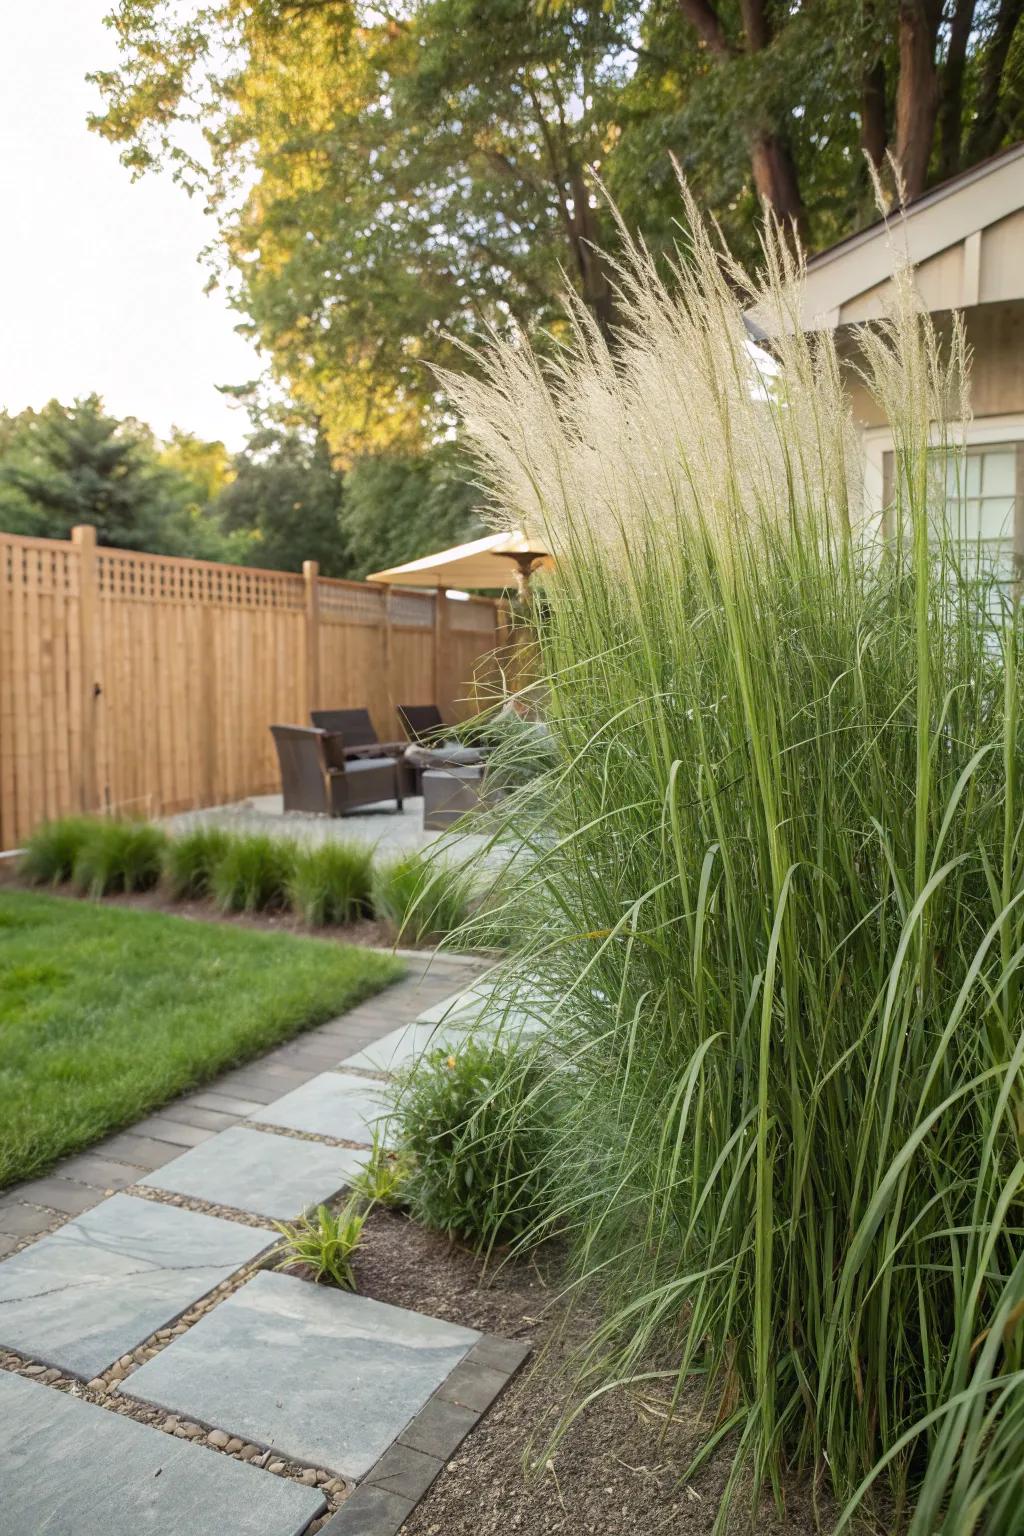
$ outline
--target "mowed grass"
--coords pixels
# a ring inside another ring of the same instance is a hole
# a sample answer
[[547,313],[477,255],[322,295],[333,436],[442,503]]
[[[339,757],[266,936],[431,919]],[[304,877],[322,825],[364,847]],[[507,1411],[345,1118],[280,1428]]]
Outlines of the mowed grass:
[[41,1171],[59,1157],[81,1149],[217,1074],[348,1008],[396,979],[404,970],[399,960],[372,950],[101,906],[21,890],[0,894],[0,1188]]

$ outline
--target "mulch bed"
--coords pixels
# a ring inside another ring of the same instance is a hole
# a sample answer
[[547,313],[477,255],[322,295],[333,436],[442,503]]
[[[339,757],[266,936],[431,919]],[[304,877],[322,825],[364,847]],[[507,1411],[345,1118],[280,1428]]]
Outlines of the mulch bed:
[[[396,1214],[378,1211],[368,1220],[355,1269],[361,1294],[509,1338],[532,1340],[536,1349],[524,1369],[465,1442],[403,1528],[404,1536],[495,1536],[512,1531],[522,1536],[577,1536],[655,1536],[660,1531],[700,1536],[712,1531],[729,1465],[729,1450],[722,1450],[688,1482],[682,1472],[704,1439],[695,1393],[668,1424],[663,1406],[668,1392],[655,1382],[648,1392],[616,1388],[585,1409],[549,1456],[545,1441],[565,1403],[569,1359],[586,1337],[586,1319],[581,1311],[566,1318],[554,1287],[554,1263],[508,1263],[487,1274],[471,1254]],[[803,1536],[816,1530],[810,1489],[799,1485],[788,1492],[785,1512],[781,1517],[767,1497],[751,1525],[749,1499],[739,1498],[728,1530],[766,1536]]]

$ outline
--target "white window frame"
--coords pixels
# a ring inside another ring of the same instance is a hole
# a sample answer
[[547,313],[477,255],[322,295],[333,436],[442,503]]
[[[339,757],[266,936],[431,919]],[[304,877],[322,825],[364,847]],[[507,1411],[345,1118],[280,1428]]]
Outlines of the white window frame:
[[[1014,553],[1020,569],[1024,564],[1024,414],[1016,414],[985,417],[970,421],[964,426],[955,422],[946,433],[946,443],[972,448],[1015,444],[1017,451],[1017,489],[1014,525]],[[887,487],[886,455],[893,453],[893,434],[889,428],[871,428],[865,430],[862,438],[864,454],[864,505],[867,530],[877,536],[884,535],[884,516]],[[942,447],[942,434],[934,428],[930,438],[936,448]]]

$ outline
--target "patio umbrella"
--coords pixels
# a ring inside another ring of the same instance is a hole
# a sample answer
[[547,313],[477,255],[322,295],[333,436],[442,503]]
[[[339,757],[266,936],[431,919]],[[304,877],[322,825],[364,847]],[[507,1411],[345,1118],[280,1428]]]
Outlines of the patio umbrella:
[[515,586],[524,600],[528,599],[530,578],[535,570],[551,564],[552,558],[542,543],[519,530],[498,533],[435,553],[368,576],[367,581],[420,588],[499,589]]

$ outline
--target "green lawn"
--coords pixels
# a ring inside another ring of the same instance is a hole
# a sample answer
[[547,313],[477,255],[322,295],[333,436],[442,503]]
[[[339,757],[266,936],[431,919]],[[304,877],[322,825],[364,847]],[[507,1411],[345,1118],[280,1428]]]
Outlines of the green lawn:
[[404,969],[397,959],[366,949],[127,910],[20,891],[0,891],[0,1187],[43,1170],[58,1157],[81,1149],[190,1088],[355,1004],[396,978]]

